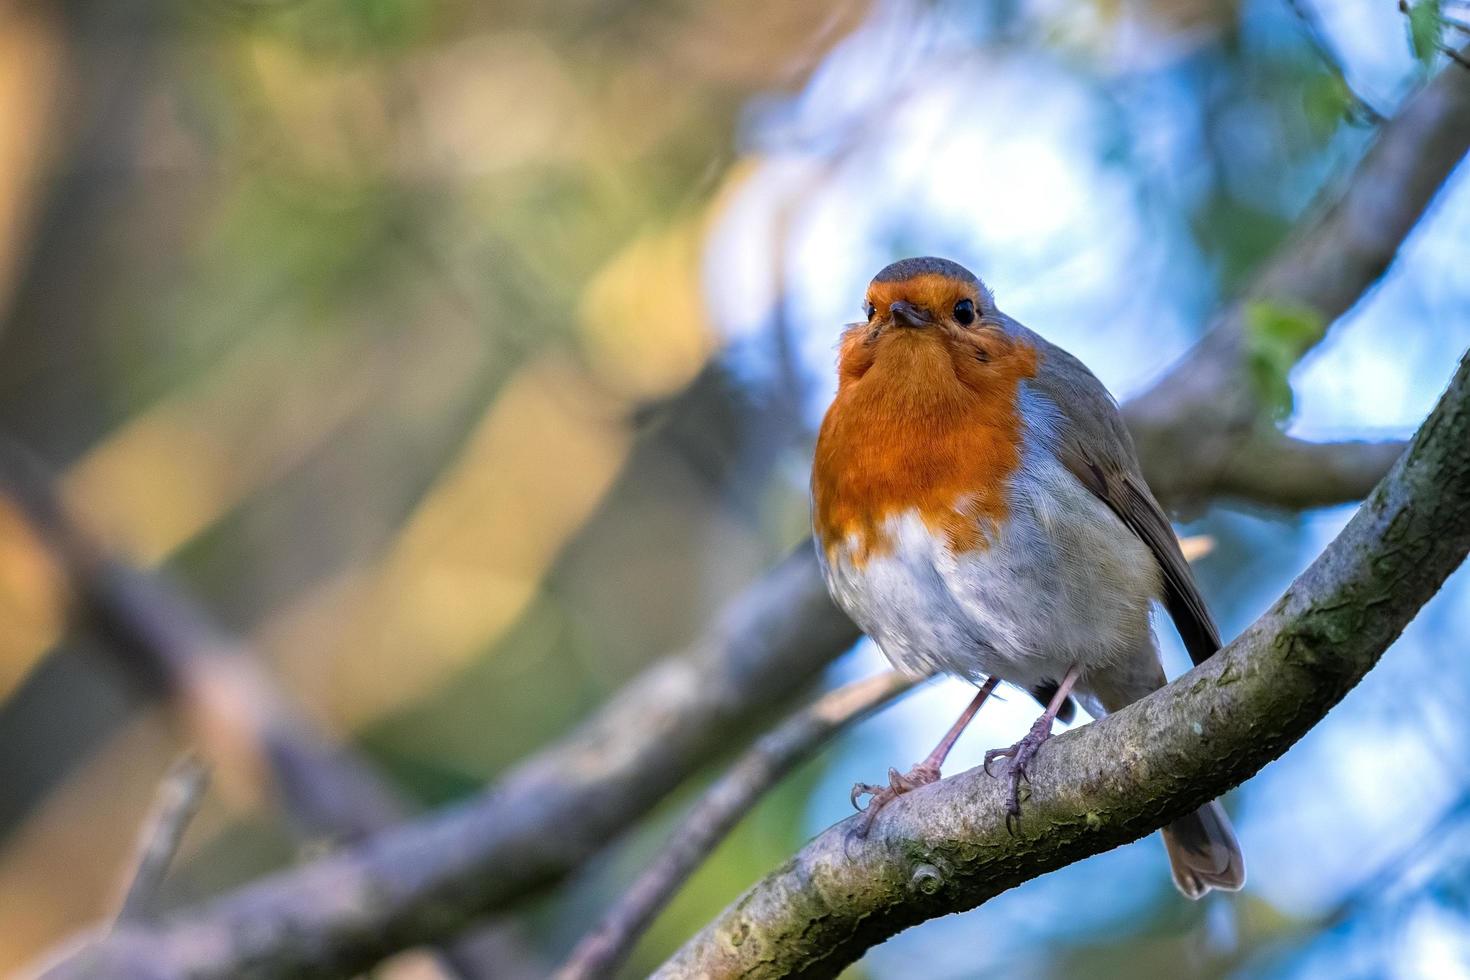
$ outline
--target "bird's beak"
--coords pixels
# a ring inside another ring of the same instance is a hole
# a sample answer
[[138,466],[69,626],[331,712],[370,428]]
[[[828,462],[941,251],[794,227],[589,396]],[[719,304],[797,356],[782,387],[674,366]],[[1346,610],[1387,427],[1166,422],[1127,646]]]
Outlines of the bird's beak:
[[932,319],[926,311],[906,301],[895,301],[890,305],[889,309],[894,325],[900,327],[920,328],[933,323]]

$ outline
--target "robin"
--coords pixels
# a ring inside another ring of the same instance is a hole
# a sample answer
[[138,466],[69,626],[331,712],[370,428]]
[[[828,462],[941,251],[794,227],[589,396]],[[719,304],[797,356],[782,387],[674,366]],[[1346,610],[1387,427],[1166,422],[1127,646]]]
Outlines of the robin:
[[[1058,715],[1067,720],[1075,697],[1096,717],[1121,708],[1166,684],[1149,619],[1152,601],[1167,607],[1195,664],[1219,650],[1220,637],[1167,518],[1147,486],[1115,400],[1083,363],[998,310],[990,293],[976,276],[951,260],[927,257],[899,260],[880,271],[867,287],[864,321],[848,326],[839,345],[837,394],[820,428],[813,469],[813,520],[821,564],[831,595],[898,668],[913,673],[949,672],[977,684],[980,692],[933,752],[905,775],[891,769],[888,786],[856,785],[852,800],[870,795],[863,835],[879,810],[896,796],[937,779],[949,749],[1000,680],[1031,692],[1046,708],[1026,736],[1009,748],[986,752],[985,765],[1009,757],[1008,821],[1020,815],[1020,783]],[[1222,806],[1213,801],[1162,830],[1177,887],[1189,898],[1243,887],[1243,856]]]

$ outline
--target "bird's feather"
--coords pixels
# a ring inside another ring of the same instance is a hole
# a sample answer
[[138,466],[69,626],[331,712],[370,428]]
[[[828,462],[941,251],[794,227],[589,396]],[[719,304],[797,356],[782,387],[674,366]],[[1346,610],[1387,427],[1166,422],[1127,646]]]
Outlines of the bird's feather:
[[1100,499],[1146,544],[1160,565],[1164,582],[1164,602],[1194,663],[1200,664],[1221,647],[1219,632],[1205,604],[1169,520],[1144,481],[1132,441],[1115,402],[1103,384],[1078,359],[1017,324],[1042,351],[1039,370],[1029,383],[1057,409],[1053,448],[1059,460],[1090,491]]

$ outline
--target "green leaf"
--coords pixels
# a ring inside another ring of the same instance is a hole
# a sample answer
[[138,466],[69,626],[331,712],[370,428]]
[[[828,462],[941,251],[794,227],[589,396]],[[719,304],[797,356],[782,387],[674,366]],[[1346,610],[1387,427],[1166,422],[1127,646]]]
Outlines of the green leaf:
[[1302,355],[1324,334],[1327,324],[1319,311],[1309,306],[1258,299],[1247,304],[1244,317],[1248,372],[1258,397],[1273,421],[1279,421],[1290,415],[1294,404],[1288,375]]
[[1441,10],[1441,0],[1415,0],[1407,10],[1409,37],[1412,50],[1418,60],[1426,66],[1432,62],[1438,52],[1443,21]]
[[1357,106],[1357,99],[1342,77],[1332,72],[1324,72],[1308,80],[1303,89],[1303,104],[1308,123],[1319,138],[1329,137],[1345,119],[1351,119]]

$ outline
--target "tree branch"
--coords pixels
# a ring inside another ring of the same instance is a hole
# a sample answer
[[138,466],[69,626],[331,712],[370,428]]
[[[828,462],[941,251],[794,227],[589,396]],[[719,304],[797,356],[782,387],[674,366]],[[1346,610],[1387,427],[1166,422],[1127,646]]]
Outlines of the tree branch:
[[1354,305],[1386,272],[1403,242],[1470,147],[1470,73],[1446,69],[1410,97],[1387,123],[1337,195],[1325,193],[1296,233],[1264,267],[1244,294],[1216,315],[1205,338],[1149,390],[1125,406],[1124,412],[1155,494],[1179,507],[1208,497],[1243,440],[1251,437],[1260,425],[1259,393],[1250,378],[1251,311],[1264,305],[1311,312],[1319,329],[1301,343],[1300,355],[1321,340],[1333,322]]
[[198,809],[208,782],[208,770],[198,758],[191,754],[187,754],[171,767],[161,783],[153,809],[144,824],[140,835],[136,865],[116,918],[119,923],[144,922],[156,915],[155,905],[158,891],[181,843],[186,829]]
[[[728,746],[729,733],[810,681],[831,658],[857,640],[856,627],[834,611],[809,548],[803,548],[742,596],[712,633],[683,655],[659,664],[619,695],[581,730],[512,771],[492,792],[392,829],[300,868],[270,876],[197,910],[206,919],[222,914],[228,926],[205,924],[175,948],[172,929],[116,931],[95,950],[109,962],[100,973],[120,977],[142,962],[174,963],[186,975],[233,977],[257,964],[264,975],[307,973],[348,974],[414,942],[410,935],[443,936],[485,912],[503,908],[532,889],[553,880],[595,853],[702,762]],[[84,954],[56,976],[86,976],[91,954]]]
[[316,728],[296,706],[288,702],[239,642],[221,632],[198,605],[161,575],[147,572],[106,554],[73,518],[57,494],[51,472],[40,459],[15,440],[0,435],[0,490],[14,500],[54,557],[72,591],[77,617],[104,641],[104,648],[131,674],[152,678],[184,710],[210,757],[221,762],[221,773],[269,781],[299,835],[356,838],[402,819],[408,808],[363,760]]
[[1173,683],[1119,713],[1054,739],[1033,765],[1030,797],[1015,837],[1006,828],[1005,773],[993,779],[981,767],[905,796],[885,810],[867,839],[857,849],[848,845],[848,820],[827,830],[782,867],[749,890],[660,969],[660,978],[834,976],[872,945],[920,921],[969,908],[1040,874],[1141,837],[1233,787],[1285,752],[1358,682],[1470,550],[1470,358],[1467,353],[1447,391],[1402,457],[1336,539],[1271,609],[1224,650]]
[[890,670],[827,693],[760,739],[706,792],[664,844],[658,857],[635,881],[601,920],[578,944],[556,975],[559,980],[594,980],[614,974],[646,927],[714,848],[764,793],[841,729],[915,686],[916,680]]
[[[48,467],[20,443],[0,435],[0,490],[13,499],[63,570],[80,618],[104,640],[103,649],[117,659],[127,672],[153,677],[169,694],[211,756],[236,777],[270,786],[298,837],[353,840],[400,822],[410,813],[407,805],[366,760],[316,727],[275,685],[239,643],[219,630],[200,606],[166,580],[106,554],[66,511]],[[526,959],[501,926],[491,926],[436,952],[449,975],[471,977],[504,972],[508,965]],[[150,867],[146,859],[139,868],[137,885],[150,895],[157,882],[143,880]],[[119,921],[130,919],[138,906],[130,892]]]
[[1288,437],[1276,431],[1257,432],[1245,439],[1219,469],[1214,491],[1219,497],[1267,504],[1292,510],[1302,510],[1362,499],[1403,452],[1408,443],[1402,441],[1314,443]]

